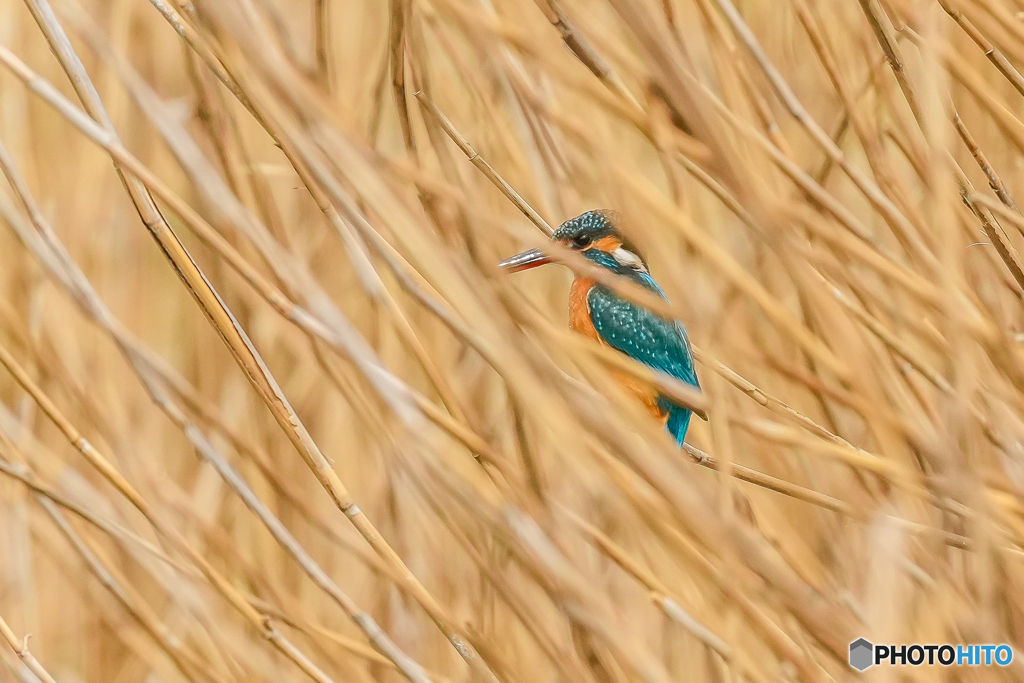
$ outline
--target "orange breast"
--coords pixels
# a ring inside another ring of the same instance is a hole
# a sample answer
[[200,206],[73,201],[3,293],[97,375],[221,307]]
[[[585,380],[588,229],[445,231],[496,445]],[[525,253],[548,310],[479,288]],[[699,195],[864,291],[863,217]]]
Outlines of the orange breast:
[[[592,322],[587,301],[587,293],[596,282],[591,278],[583,277],[577,277],[573,282],[570,290],[569,303],[569,324],[571,329],[599,342],[603,345],[608,346],[598,333]],[[667,418],[667,413],[661,410],[657,402],[657,391],[639,380],[624,372],[612,370],[611,373],[615,380],[629,393],[635,396],[648,410],[652,415],[664,422]]]
[[584,277],[576,277],[571,286],[569,300],[569,324],[571,329],[603,343],[598,334],[591,320],[587,300],[587,294],[595,282],[592,278]]

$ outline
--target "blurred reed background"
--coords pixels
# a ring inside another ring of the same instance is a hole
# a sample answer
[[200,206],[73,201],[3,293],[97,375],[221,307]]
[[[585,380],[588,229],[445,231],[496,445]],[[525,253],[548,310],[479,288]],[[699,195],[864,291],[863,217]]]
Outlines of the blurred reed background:
[[[1024,196],[1024,3],[1015,0],[199,0],[3,0],[0,12],[0,568],[0,681],[468,681],[489,683],[846,680],[849,641],[1022,644],[1024,611],[1024,268],[1020,255],[1024,221],[1013,198]],[[498,260],[545,241],[544,229],[591,208],[615,208],[692,336],[710,422],[695,421],[682,451],[608,377],[624,368],[671,391],[662,379],[566,330],[569,268],[555,266],[512,277],[497,272]],[[1009,669],[902,669],[901,680],[1023,678],[1020,656]]]

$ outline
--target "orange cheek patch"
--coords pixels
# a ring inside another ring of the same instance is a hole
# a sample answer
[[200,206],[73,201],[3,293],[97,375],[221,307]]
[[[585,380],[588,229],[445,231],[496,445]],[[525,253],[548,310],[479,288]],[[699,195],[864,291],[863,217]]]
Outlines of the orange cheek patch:
[[610,253],[613,252],[622,245],[622,241],[617,237],[609,235],[601,238],[592,243],[591,248]]

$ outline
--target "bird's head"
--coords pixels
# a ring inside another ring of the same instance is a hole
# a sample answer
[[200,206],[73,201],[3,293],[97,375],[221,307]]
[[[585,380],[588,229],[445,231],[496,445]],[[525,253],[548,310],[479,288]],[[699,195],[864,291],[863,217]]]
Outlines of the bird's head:
[[[551,235],[551,240],[568,249],[578,252],[592,262],[619,273],[647,273],[647,265],[634,246],[620,233],[615,224],[616,216],[613,212],[605,210],[591,210],[565,222]],[[502,262],[498,265],[509,272],[517,272],[553,262],[551,256],[541,249],[530,249]]]

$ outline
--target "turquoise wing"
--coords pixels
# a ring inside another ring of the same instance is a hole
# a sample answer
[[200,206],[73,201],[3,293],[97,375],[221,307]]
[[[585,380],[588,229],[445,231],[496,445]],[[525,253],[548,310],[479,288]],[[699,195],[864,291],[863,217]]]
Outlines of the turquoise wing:
[[[691,349],[685,330],[681,324],[661,317],[620,297],[606,287],[596,285],[590,289],[587,298],[590,318],[599,336],[610,346],[639,362],[699,388]],[[658,403],[668,414],[667,428],[681,445],[690,421],[691,411],[673,403],[663,396]]]

